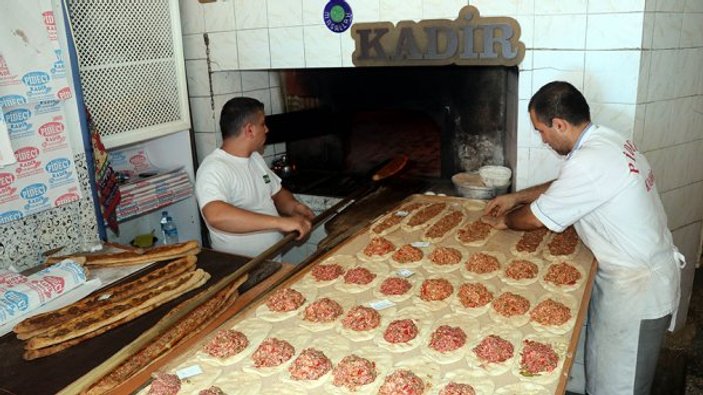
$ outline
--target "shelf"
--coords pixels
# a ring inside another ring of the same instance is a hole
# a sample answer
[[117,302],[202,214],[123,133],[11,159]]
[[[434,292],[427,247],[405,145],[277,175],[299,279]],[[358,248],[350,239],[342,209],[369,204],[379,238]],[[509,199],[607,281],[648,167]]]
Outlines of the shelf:
[[128,220],[154,211],[190,197],[193,195],[193,185],[185,169],[181,168],[160,174],[131,183],[120,186],[121,200],[117,208],[117,218],[118,222],[123,222]]

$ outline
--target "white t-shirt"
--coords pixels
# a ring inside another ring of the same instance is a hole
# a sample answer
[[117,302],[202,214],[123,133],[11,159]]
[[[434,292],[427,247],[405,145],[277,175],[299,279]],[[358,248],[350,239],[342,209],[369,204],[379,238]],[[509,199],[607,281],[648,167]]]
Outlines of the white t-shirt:
[[637,149],[634,144],[613,130],[593,125],[584,132],[574,148],[562,165],[558,178],[551,184],[547,191],[531,204],[532,213],[550,230],[558,232],[573,224],[582,241],[591,249],[599,264],[595,282],[611,302],[632,304],[633,294],[640,303],[642,319],[654,319],[673,312],[679,301],[679,269],[671,234],[667,226],[667,219],[654,182],[654,176],[647,160]]
[[[196,174],[195,192],[201,211],[204,206],[213,201],[223,201],[236,207],[258,213],[279,216],[272,198],[281,188],[280,178],[270,170],[259,153],[255,152],[248,158],[234,156],[218,148],[204,159]],[[251,257],[256,256],[284,237],[279,231],[261,231],[242,234],[225,232],[215,229],[207,224],[213,249],[220,251]]]

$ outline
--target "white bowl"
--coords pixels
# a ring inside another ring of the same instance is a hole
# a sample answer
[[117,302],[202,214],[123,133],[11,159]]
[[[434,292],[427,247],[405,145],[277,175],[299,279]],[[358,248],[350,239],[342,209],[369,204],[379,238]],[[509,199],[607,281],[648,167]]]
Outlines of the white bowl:
[[510,185],[512,173],[511,169],[507,167],[501,166],[484,166],[479,169],[479,174],[483,182],[487,186],[497,188],[503,188]]
[[481,179],[480,174],[474,173],[463,172],[456,174],[451,178],[458,192],[463,196],[468,198],[485,200],[493,198],[495,195],[495,188],[485,185]]

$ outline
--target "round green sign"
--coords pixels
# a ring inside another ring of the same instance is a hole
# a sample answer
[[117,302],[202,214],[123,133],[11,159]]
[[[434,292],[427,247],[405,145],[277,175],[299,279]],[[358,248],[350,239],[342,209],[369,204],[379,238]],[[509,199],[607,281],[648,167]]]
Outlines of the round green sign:
[[330,10],[330,18],[333,22],[338,23],[342,22],[344,19],[346,14],[344,8],[340,5],[334,5]]

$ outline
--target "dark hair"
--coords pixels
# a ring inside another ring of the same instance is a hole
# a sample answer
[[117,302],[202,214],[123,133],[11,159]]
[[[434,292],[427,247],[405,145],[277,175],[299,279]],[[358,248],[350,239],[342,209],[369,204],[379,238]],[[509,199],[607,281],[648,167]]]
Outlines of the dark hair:
[[220,126],[223,140],[229,137],[237,137],[240,133],[241,129],[247,122],[251,121],[251,118],[260,112],[264,112],[264,104],[257,99],[246,97],[235,97],[226,102],[221,111]]
[[590,122],[590,109],[585,97],[574,86],[567,82],[561,81],[555,81],[547,84],[542,87],[534,94],[529,103],[528,110],[534,110],[537,119],[548,126],[552,127],[552,121],[555,117],[563,119],[574,125],[580,125],[584,123]]

